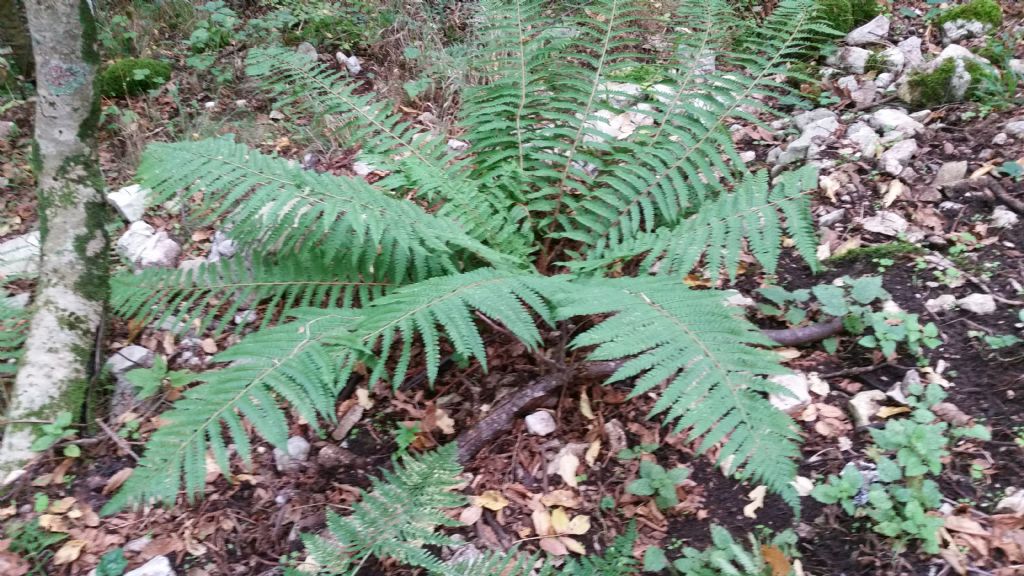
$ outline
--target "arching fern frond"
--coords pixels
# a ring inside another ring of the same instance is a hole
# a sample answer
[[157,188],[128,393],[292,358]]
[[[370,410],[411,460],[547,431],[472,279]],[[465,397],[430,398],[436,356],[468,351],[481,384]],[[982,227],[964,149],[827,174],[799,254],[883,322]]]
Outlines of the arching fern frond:
[[174,197],[183,190],[188,194],[202,193],[208,211],[201,216],[204,223],[225,217],[235,239],[250,246],[287,252],[315,244],[340,261],[347,259],[354,270],[372,268],[397,283],[457,271],[461,260],[458,253],[470,253],[491,262],[508,263],[511,259],[468,237],[456,222],[427,213],[413,203],[388,197],[363,180],[307,171],[286,160],[263,154],[223,138],[172,144],[152,144],[146,149],[136,180],[155,191],[157,203]]
[[214,357],[213,361],[230,363],[228,367],[204,372],[195,378],[203,383],[188,390],[161,418],[167,422],[150,437],[146,453],[125,485],[104,507],[104,513],[116,511],[127,505],[152,501],[174,502],[183,483],[187,497],[194,497],[201,492],[205,484],[207,450],[211,451],[219,467],[227,474],[230,470],[228,443],[224,439],[225,428],[236,451],[246,463],[250,461],[250,441],[242,419],[247,419],[258,434],[276,446],[284,447],[288,437],[288,420],[278,401],[282,398],[307,421],[315,425],[319,418],[333,419],[335,399],[352,366],[324,348],[323,341],[327,336],[336,337],[352,324],[356,314],[345,310],[309,310],[296,312],[297,320],[258,332]]
[[314,306],[350,308],[357,304],[364,305],[383,294],[392,284],[385,279],[376,279],[373,268],[357,271],[347,262],[334,259],[316,249],[290,254],[240,254],[234,258],[204,264],[192,270],[147,269],[135,274],[123,273],[111,279],[111,306],[119,316],[134,319],[143,324],[170,325],[199,332],[213,324],[220,333],[241,309],[250,309],[261,303],[267,303],[261,327],[266,327],[275,316],[286,316],[290,310]]
[[608,382],[635,379],[631,396],[637,396],[667,382],[652,410],[652,415],[660,414],[691,439],[703,438],[698,449],[705,451],[720,443],[719,462],[733,456],[732,470],[743,467],[753,478],[795,501],[789,484],[796,475],[797,437],[792,420],[769,403],[764,393],[779,389],[765,378],[771,375],[785,373],[774,354],[759,347],[772,345],[752,324],[738,315],[734,307],[725,306],[720,292],[691,290],[675,279],[631,278],[580,283],[570,301],[560,302],[558,317],[582,315],[615,314],[572,340],[575,348],[595,346],[589,357],[594,360],[627,359]]
[[742,251],[745,246],[769,273],[774,273],[782,249],[783,233],[787,232],[798,251],[813,269],[817,269],[817,234],[810,216],[808,191],[817,187],[817,170],[811,165],[782,174],[769,190],[767,173],[748,174],[731,191],[704,203],[699,211],[683,220],[677,226],[661,228],[655,232],[637,234],[601,259],[573,263],[568,266],[578,271],[602,270],[617,260],[627,259],[647,253],[639,268],[659,274],[685,274],[699,265],[703,255],[705,272],[714,279],[723,268],[732,280],[738,270]]

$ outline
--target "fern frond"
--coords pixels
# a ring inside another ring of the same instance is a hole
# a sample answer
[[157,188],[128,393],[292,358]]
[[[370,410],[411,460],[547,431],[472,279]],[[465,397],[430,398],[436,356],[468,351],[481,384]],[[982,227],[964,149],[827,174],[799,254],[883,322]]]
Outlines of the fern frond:
[[813,269],[817,269],[817,234],[810,216],[808,191],[817,187],[817,170],[811,165],[798,170],[781,174],[773,187],[769,190],[767,173],[748,174],[733,190],[703,204],[700,210],[673,227],[664,227],[652,233],[637,234],[600,259],[571,263],[567,267],[579,271],[602,270],[615,261],[647,253],[639,268],[661,274],[684,274],[695,268],[704,256],[706,273],[714,279],[723,268],[731,279],[735,278],[744,245],[754,255],[768,273],[774,273],[780,255],[784,231],[792,239],[798,252]]
[[634,378],[632,398],[667,382],[652,410],[652,415],[661,414],[692,439],[702,438],[699,448],[703,452],[722,442],[719,462],[732,457],[732,470],[744,467],[747,473],[784,496],[792,496],[789,484],[796,474],[797,437],[792,420],[769,403],[763,393],[779,389],[764,377],[785,372],[774,354],[759,347],[772,345],[756,328],[724,303],[720,292],[690,290],[677,280],[631,278],[580,283],[570,302],[561,303],[557,314],[562,318],[579,315],[615,314],[572,340],[573,348],[595,346],[589,357],[594,360],[628,359],[608,381],[613,382]]
[[[609,161],[616,168],[598,176],[591,192],[572,201],[572,219],[564,235],[585,244],[587,258],[600,258],[641,233],[655,231],[659,226],[672,225],[728,190],[735,174],[733,166],[742,166],[727,128],[730,121],[739,120],[761,124],[754,112],[777,114],[768,102],[782,100],[786,102],[797,97],[793,89],[773,79],[784,72],[789,62],[806,47],[808,37],[815,25],[812,0],[784,0],[773,17],[780,12],[789,18],[783,29],[773,25],[765,42],[768,47],[763,53],[739,54],[725,52],[715,55],[721,63],[730,64],[727,71],[703,72],[696,81],[688,72],[677,74],[655,88],[656,102],[651,102],[652,116],[661,121],[643,129],[637,138],[620,144],[620,149]],[[726,13],[722,0],[713,0],[703,25],[708,26],[720,14]]]
[[467,252],[489,261],[508,263],[510,259],[472,239],[453,221],[427,213],[413,203],[388,197],[362,179],[339,177],[305,170],[285,160],[263,154],[222,138],[174,144],[152,144],[147,148],[138,172],[137,181],[155,192],[157,202],[173,198],[183,190],[191,194],[202,193],[208,212],[202,215],[202,223],[224,217],[231,228],[233,238],[244,244],[288,252],[299,250],[302,246],[319,245],[328,255],[346,258],[354,270],[373,269],[397,283],[457,271],[459,264],[458,252]]
[[764,558],[760,543],[753,535],[749,535],[749,546],[736,541],[726,529],[717,525],[711,525],[712,543],[706,550],[699,550],[688,547],[683,550],[683,557],[672,562],[675,568],[688,576],[760,576],[772,570]]
[[525,254],[528,246],[517,232],[525,212],[517,209],[511,199],[481,188],[477,182],[467,177],[467,171],[451,164],[452,159],[444,140],[420,130],[411,122],[389,111],[392,104],[355,93],[357,85],[336,72],[312,62],[291,50],[276,48],[250,50],[246,72],[261,81],[278,99],[278,103],[322,115],[329,114],[335,124],[334,131],[351,141],[360,143],[362,154],[373,164],[391,170],[391,174],[376,184],[402,196],[410,191],[431,203],[442,203],[438,215],[456,217],[468,234],[480,241],[501,247],[512,254]]
[[248,463],[250,459],[250,443],[242,418],[247,419],[255,431],[276,446],[284,447],[288,437],[287,415],[279,406],[279,398],[285,399],[294,410],[314,426],[320,417],[332,420],[336,396],[352,367],[322,345],[328,335],[336,338],[354,322],[355,314],[346,310],[296,310],[297,320],[249,335],[238,344],[215,356],[213,361],[231,363],[228,367],[204,372],[195,378],[203,383],[189,390],[161,418],[167,422],[150,437],[146,453],[125,485],[104,508],[105,513],[116,511],[128,504],[155,501],[174,502],[183,483],[186,495],[194,497],[202,491],[205,481],[207,450],[211,451],[220,469],[226,473],[230,470],[228,445],[224,437],[225,427],[236,452]]
[[317,562],[330,571],[346,575],[372,557],[380,559],[393,558],[407,565],[422,567],[436,573],[444,573],[444,564],[423,547],[446,545],[454,542],[435,531],[439,528],[461,525],[444,514],[445,510],[465,504],[465,498],[452,491],[460,482],[461,469],[456,460],[456,445],[452,443],[437,450],[397,461],[393,472],[384,471],[382,479],[373,479],[371,491],[363,493],[360,501],[353,505],[351,514],[344,517],[328,511],[327,529],[331,538],[304,536],[303,540]]
[[232,259],[222,259],[191,270],[146,269],[136,274],[122,273],[111,279],[111,306],[119,316],[134,319],[145,325],[167,323],[201,332],[206,326],[215,325],[218,332],[224,329],[240,308],[254,308],[258,303],[267,302],[261,327],[265,327],[276,315],[285,316],[292,309],[319,306],[349,308],[357,304],[365,304],[380,296],[392,285],[385,279],[377,279],[372,268],[357,272],[346,262],[339,262],[317,250],[306,250],[293,254],[240,254]]
[[[9,379],[13,379],[17,371],[18,362],[21,356],[22,348],[28,332],[30,315],[27,310],[10,305],[5,299],[0,299],[0,390],[2,390],[2,384]],[[3,399],[3,393],[0,393],[0,399]]]

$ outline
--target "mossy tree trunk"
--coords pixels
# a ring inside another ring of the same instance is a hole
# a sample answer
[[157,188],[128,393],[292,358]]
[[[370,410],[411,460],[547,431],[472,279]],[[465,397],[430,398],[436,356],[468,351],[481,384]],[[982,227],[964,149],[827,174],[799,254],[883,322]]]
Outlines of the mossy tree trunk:
[[11,60],[15,67],[17,72],[27,77],[31,77],[34,67],[31,40],[25,17],[24,1],[20,0],[0,0],[0,42],[10,47],[12,51],[12,56]]
[[42,241],[40,271],[33,314],[21,364],[15,382],[3,442],[0,448],[0,470],[7,471],[23,465],[33,454],[30,448],[37,435],[35,426],[18,422],[28,420],[49,420],[63,410],[78,416],[87,386],[95,368],[95,355],[107,297],[108,243],[104,228],[107,213],[96,147],[96,127],[99,116],[99,100],[93,84],[98,61],[94,16],[90,0],[27,0],[26,5],[35,58],[37,86],[34,157]]

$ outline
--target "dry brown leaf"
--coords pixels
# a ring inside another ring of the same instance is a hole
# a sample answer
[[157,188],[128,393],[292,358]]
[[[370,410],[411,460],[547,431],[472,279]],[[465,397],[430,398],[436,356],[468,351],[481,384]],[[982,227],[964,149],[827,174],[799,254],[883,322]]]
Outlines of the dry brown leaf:
[[540,548],[552,555],[559,556],[564,556],[568,554],[568,550],[565,544],[563,543],[561,538],[553,537],[540,538],[539,544]]
[[535,531],[538,536],[546,536],[552,534],[552,527],[551,514],[547,510],[541,509],[537,509],[531,514],[531,518]]
[[31,568],[30,564],[25,560],[16,554],[6,551],[0,551],[0,574],[7,576],[25,576]]
[[580,397],[580,412],[586,419],[590,420],[594,420],[595,416],[593,413],[591,405],[586,389],[582,389]]
[[357,402],[352,401],[343,416],[339,418],[337,427],[332,432],[332,438],[337,441],[343,440],[351,430],[361,419],[365,411],[364,407]]
[[967,574],[966,559],[963,554],[959,551],[955,545],[951,544],[951,545],[940,550],[940,554],[941,556],[957,574],[963,575]]
[[54,565],[62,565],[69,564],[77,560],[87,543],[85,540],[76,540],[68,540],[58,549],[53,558]]
[[460,514],[459,521],[467,525],[475,524],[482,516],[483,508],[475,505],[465,508]]
[[591,442],[584,456],[584,460],[588,466],[593,467],[595,464],[601,448],[601,440],[598,438]]
[[218,348],[217,344],[213,338],[206,338],[201,341],[201,347],[204,352],[208,354],[214,354],[218,352]]
[[752,501],[743,508],[743,515],[749,518],[756,518],[757,516],[756,511],[763,507],[765,497],[767,493],[767,487],[763,485],[758,486],[748,493],[748,497]]
[[76,501],[76,497],[66,497],[52,502],[51,502],[46,511],[53,514],[65,514],[72,508]]
[[899,414],[908,413],[911,411],[910,408],[903,406],[896,407],[882,406],[876,413],[879,418],[886,419]]
[[947,516],[945,519],[945,526],[948,530],[981,536],[989,536],[989,531],[981,526],[978,522],[966,516]]
[[122,486],[127,479],[132,475],[134,469],[129,467],[130,468],[123,468],[111,476],[107,481],[102,490],[102,495],[107,495],[115,491]]
[[435,414],[435,424],[441,432],[447,435],[455,434],[455,422],[445,410],[438,408]]
[[575,539],[563,536],[557,539],[566,547],[568,551],[581,555],[585,555],[586,553],[585,547]]
[[588,532],[591,526],[590,517],[586,515],[577,515],[571,519],[562,534],[582,535]]
[[576,477],[576,472],[579,466],[580,462],[579,458],[575,454],[567,453],[562,455],[558,462],[557,472],[568,486],[576,488],[578,484]]
[[893,202],[901,197],[906,191],[906,187],[899,179],[890,181],[887,191],[882,200],[882,205],[887,208],[892,205]]
[[541,496],[540,500],[544,505],[549,507],[560,506],[570,508],[578,508],[581,503],[580,497],[570,490],[560,489],[549,492]]
[[948,402],[941,402],[932,407],[931,411],[944,421],[956,427],[965,427],[973,424],[973,419],[953,404]]
[[792,568],[790,561],[780,549],[774,546],[762,545],[760,549],[765,562],[771,567],[771,571],[772,576],[788,576]]
[[63,516],[61,516],[50,514],[43,514],[38,517],[38,523],[40,527],[51,532],[61,532],[65,533],[69,531],[66,520]]

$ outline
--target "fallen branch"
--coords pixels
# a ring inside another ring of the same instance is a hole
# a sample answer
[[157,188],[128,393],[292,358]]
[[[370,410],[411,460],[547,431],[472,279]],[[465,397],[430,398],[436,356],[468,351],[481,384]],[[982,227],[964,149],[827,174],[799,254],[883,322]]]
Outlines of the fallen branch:
[[[513,422],[519,414],[537,405],[541,399],[570,381],[572,377],[589,378],[604,378],[611,375],[624,364],[625,360],[582,363],[573,370],[563,370],[546,375],[536,380],[491,410],[489,414],[471,428],[459,435],[456,441],[458,445],[458,461],[463,464],[467,463],[481,450],[511,428]],[[842,318],[837,318],[826,322],[804,327],[779,330],[763,330],[765,335],[780,345],[790,346],[816,342],[840,333],[843,329]]]

